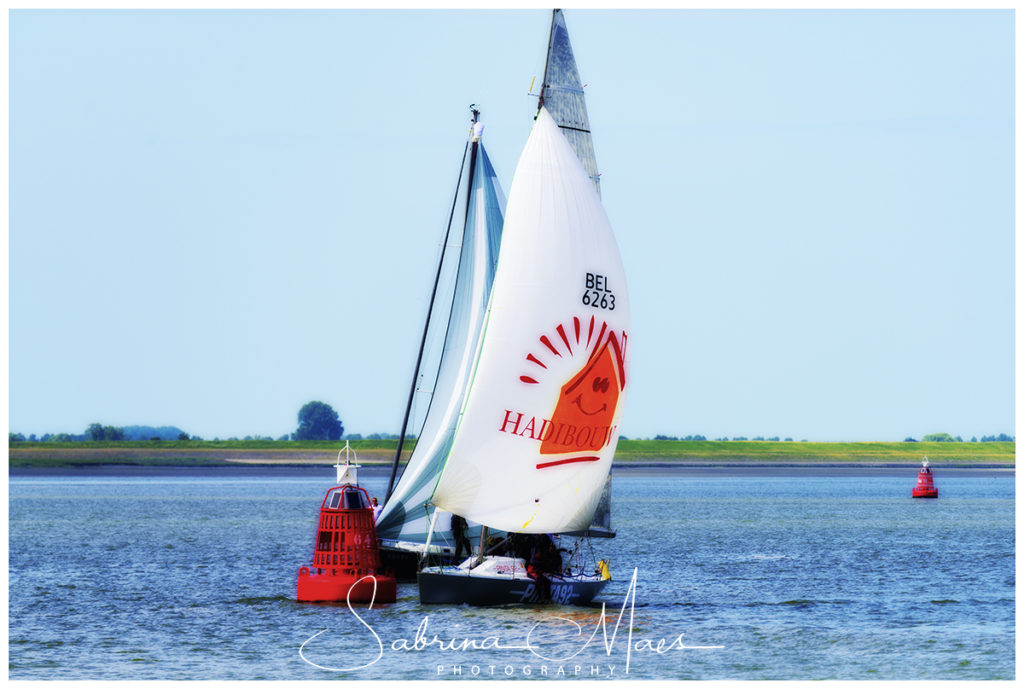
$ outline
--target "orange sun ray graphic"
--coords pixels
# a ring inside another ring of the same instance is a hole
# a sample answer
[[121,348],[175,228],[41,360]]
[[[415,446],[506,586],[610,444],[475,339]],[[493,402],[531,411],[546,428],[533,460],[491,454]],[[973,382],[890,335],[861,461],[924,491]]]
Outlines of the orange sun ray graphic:
[[571,455],[536,464],[537,469],[572,463],[597,461],[599,457],[594,453],[607,443],[621,392],[626,388],[625,357],[627,333],[610,330],[606,321],[599,324],[593,315],[585,324],[579,317],[573,317],[572,322],[556,325],[554,337],[544,333],[537,340],[543,346],[525,356],[529,372],[520,375],[520,382],[529,385],[539,385],[549,372],[550,358],[569,359],[586,354],[586,358],[576,373],[561,386],[556,405],[550,417],[550,429],[559,429],[542,438],[540,455]]

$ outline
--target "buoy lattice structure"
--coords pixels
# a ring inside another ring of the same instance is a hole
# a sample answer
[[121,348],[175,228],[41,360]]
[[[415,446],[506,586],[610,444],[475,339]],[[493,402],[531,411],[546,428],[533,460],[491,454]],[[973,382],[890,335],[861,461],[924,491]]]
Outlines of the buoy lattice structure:
[[312,565],[300,568],[297,581],[297,600],[301,602],[346,601],[363,603],[378,602],[396,602],[396,579],[382,573],[373,512],[367,492],[356,485],[339,485],[328,490],[321,505]]

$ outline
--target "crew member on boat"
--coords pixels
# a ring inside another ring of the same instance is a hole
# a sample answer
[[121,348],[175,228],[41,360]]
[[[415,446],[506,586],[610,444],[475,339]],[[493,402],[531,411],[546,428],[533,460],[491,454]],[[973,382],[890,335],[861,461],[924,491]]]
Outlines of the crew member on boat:
[[466,520],[461,515],[453,514],[451,518],[451,531],[455,544],[455,554],[454,558],[456,562],[460,561],[462,557],[462,552],[464,547],[467,557],[472,551],[472,547],[466,534],[467,526]]
[[549,599],[551,586],[550,580],[547,575],[552,574],[562,574],[562,563],[561,556],[553,541],[548,536],[545,546],[538,547],[527,568],[527,574],[535,580],[537,591],[542,599]]

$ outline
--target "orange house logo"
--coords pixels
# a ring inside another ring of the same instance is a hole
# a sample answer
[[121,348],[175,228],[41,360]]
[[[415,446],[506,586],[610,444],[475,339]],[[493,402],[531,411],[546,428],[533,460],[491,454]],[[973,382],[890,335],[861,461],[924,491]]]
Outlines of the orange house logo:
[[594,316],[586,324],[575,316],[570,324],[561,324],[556,327],[556,338],[544,334],[538,339],[541,347],[525,356],[529,371],[520,375],[520,381],[527,385],[541,384],[553,358],[581,358],[582,363],[573,376],[561,386],[554,409],[547,418],[506,410],[498,430],[540,441],[540,454],[552,457],[535,465],[539,469],[571,463],[596,461],[600,458],[594,453],[607,446],[616,435],[613,421],[621,394],[625,388],[625,361],[626,333],[611,331],[605,321],[598,324]]

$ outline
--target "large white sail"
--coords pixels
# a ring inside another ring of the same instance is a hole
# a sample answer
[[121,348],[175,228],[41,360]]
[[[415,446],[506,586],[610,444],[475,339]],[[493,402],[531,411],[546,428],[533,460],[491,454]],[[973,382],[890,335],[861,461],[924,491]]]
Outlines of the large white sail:
[[624,272],[616,243],[593,182],[546,108],[541,109],[520,160],[511,187],[487,321],[470,387],[454,441],[430,502],[438,507],[500,530],[539,533],[586,530],[604,489],[618,437],[628,375],[629,310]]
[[[458,270],[440,365],[430,405],[415,449],[391,497],[387,502],[377,523],[378,537],[424,543],[430,528],[426,506],[442,464],[449,451],[470,378],[472,362],[477,349],[494,276],[500,242],[505,200],[493,168],[482,144],[474,144],[474,152],[470,163],[471,177]],[[447,518],[435,527],[443,531],[448,529]]]

